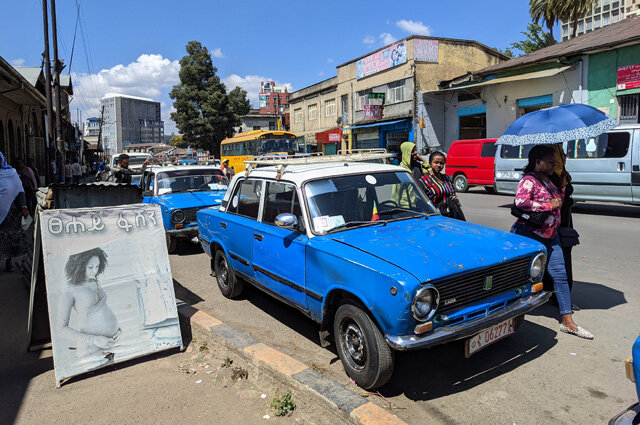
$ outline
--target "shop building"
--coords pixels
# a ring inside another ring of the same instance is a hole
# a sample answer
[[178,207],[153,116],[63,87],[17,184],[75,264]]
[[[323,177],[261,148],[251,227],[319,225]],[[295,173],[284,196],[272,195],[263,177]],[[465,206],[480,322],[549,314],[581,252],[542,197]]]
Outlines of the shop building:
[[291,130],[299,136],[307,146],[313,146],[328,154],[340,149],[385,148],[396,151],[402,142],[413,141],[423,153],[428,147],[427,140],[418,136],[417,128],[424,123],[416,118],[416,94],[421,91],[434,90],[438,88],[437,82],[450,79],[460,74],[497,64],[507,59],[504,55],[475,41],[417,36],[411,36],[338,66],[336,76],[292,93],[290,98]]
[[635,16],[578,37],[478,71],[464,74],[448,81],[442,81],[437,89],[419,92],[417,112],[418,119],[424,123],[418,130],[419,136],[425,138],[429,146],[439,146],[447,150],[453,141],[460,139],[489,138],[498,138],[514,120],[526,113],[553,106],[571,103],[583,103],[596,107],[622,123],[639,123],[638,110],[640,87],[640,16]]

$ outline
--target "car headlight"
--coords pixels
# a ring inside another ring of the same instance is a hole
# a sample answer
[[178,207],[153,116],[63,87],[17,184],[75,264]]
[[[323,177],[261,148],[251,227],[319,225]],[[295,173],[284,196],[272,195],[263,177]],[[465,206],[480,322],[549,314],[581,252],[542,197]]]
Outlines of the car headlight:
[[533,260],[531,263],[529,272],[530,280],[532,281],[537,280],[541,277],[546,265],[546,255],[540,252]]
[[439,303],[439,294],[436,288],[432,285],[428,285],[419,289],[414,296],[411,306],[411,311],[414,318],[419,321],[427,321],[434,315]]
[[185,215],[184,211],[178,209],[178,210],[173,211],[171,214],[171,218],[172,222],[177,224],[182,223],[185,219]]

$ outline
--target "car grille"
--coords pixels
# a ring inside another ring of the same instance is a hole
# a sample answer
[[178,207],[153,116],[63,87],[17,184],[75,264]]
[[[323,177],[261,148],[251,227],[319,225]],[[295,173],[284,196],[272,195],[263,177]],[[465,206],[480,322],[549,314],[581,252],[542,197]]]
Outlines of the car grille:
[[203,206],[201,207],[197,207],[187,208],[183,209],[185,216],[184,224],[188,224],[194,222],[196,222],[197,218],[197,211],[201,209],[211,207],[209,206]]
[[[529,270],[531,258],[525,257],[497,265],[463,274],[458,274],[446,279],[431,283],[437,288],[440,298],[440,303],[436,313],[441,315],[487,298],[512,290],[529,282]],[[492,277],[491,288],[485,289],[487,277]]]

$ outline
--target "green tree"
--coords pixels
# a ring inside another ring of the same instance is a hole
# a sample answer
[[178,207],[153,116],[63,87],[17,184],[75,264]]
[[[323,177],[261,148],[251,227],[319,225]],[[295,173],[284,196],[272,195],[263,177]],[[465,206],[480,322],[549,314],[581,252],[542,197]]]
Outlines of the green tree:
[[528,24],[527,31],[523,31],[522,34],[526,36],[526,39],[518,42],[511,43],[511,47],[527,54],[545,47],[552,46],[550,45],[557,44],[551,34],[545,32],[540,25],[532,22]]
[[176,135],[172,136],[169,142],[170,145],[181,148],[186,148],[190,145],[187,141],[185,141],[182,135]]
[[596,5],[598,0],[554,0],[557,4],[557,13],[562,21],[572,23],[572,38],[576,36],[578,24],[578,21],[584,18],[592,9]]
[[182,134],[183,141],[193,147],[205,149],[215,154],[219,152],[220,142],[225,138],[233,135],[235,126],[239,125],[240,121],[232,109],[225,85],[220,80],[216,74],[217,68],[213,66],[212,58],[206,47],[202,46],[199,41],[190,41],[186,46],[187,55],[180,60],[180,69],[179,73],[180,83],[174,86],[170,93],[170,97],[174,100],[175,112],[171,113],[171,117]]
[[247,97],[247,92],[239,87],[235,87],[228,95],[231,108],[234,113],[237,117],[240,117],[248,114],[251,108],[250,100]]
[[514,54],[511,47],[507,47],[504,49],[502,49],[495,47],[493,49],[504,55],[510,57],[508,58],[513,58],[514,56]]
[[558,0],[530,0],[530,16],[535,24],[544,24],[547,28],[551,37],[553,38],[553,28],[560,19],[559,14]]

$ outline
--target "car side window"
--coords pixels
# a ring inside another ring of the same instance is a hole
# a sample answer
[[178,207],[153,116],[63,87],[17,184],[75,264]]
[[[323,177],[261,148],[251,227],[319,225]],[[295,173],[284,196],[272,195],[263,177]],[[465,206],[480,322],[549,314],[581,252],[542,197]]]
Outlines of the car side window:
[[487,143],[483,143],[481,151],[481,157],[494,157],[496,152],[497,146],[495,143],[491,142],[485,142]]
[[571,141],[567,142],[567,155],[569,159],[608,158],[621,158],[626,157],[629,150],[630,140],[630,133],[627,132],[604,133],[596,137]]
[[275,225],[275,219],[279,214],[286,213],[294,214],[298,220],[299,226],[303,223],[303,219],[300,204],[295,185],[281,182],[267,182],[267,187],[265,197],[265,204],[262,221],[265,223]]
[[231,204],[228,208],[228,211],[240,215],[257,220],[258,216],[262,186],[262,181],[250,179],[249,180],[245,180],[238,184],[235,192],[231,199]]

